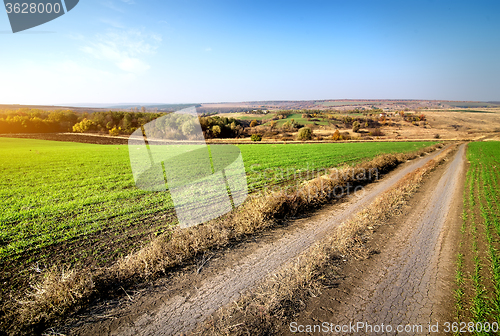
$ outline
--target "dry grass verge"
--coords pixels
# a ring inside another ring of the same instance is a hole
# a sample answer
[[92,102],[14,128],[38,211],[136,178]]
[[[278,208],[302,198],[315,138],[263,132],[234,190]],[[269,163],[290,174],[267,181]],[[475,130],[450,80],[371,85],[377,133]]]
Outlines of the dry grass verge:
[[343,223],[327,238],[313,246],[278,273],[272,276],[266,280],[254,290],[244,295],[236,302],[230,306],[221,308],[213,317],[196,330],[195,334],[210,335],[266,335],[278,333],[277,326],[282,325],[301,309],[304,305],[304,301],[315,292],[319,291],[322,285],[323,272],[332,261],[344,255],[349,255],[358,257],[366,257],[368,252],[363,245],[369,231],[368,227],[375,227],[381,225],[388,219],[400,213],[402,207],[421,184],[423,177],[439,165],[457,146],[452,146],[422,167],[408,174],[392,188],[381,195],[368,207],[359,213],[352,219]]
[[175,228],[159,237],[140,250],[124,258],[108,268],[85,270],[51,270],[46,272],[40,282],[32,287],[29,293],[20,300],[16,299],[4,305],[0,330],[9,330],[9,334],[30,333],[39,333],[71,312],[85,306],[96,297],[108,295],[123,287],[164,274],[170,269],[191,259],[201,252],[226,245],[232,241],[241,239],[247,235],[269,228],[286,219],[319,206],[334,198],[336,188],[347,188],[354,185],[366,184],[378,178],[380,174],[391,170],[401,163],[441,148],[441,143],[412,153],[400,154],[388,154],[379,156],[370,161],[362,163],[353,168],[333,169],[326,174],[301,185],[294,189],[275,191],[264,194],[254,195],[236,210],[222,217],[197,226],[182,230]]

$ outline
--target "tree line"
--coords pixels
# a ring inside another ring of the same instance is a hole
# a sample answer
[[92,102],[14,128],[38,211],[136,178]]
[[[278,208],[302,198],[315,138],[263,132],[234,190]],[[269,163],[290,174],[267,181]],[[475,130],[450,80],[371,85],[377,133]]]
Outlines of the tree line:
[[73,111],[67,110],[46,111],[37,109],[20,109],[16,110],[0,110],[0,133],[42,133],[65,132],[71,131],[74,124],[76,124],[79,120],[79,115]]
[[[69,110],[54,110],[48,111],[37,109],[24,109],[14,110],[0,110],[0,133],[49,133],[68,132],[91,133],[108,133],[112,135],[128,135],[150,122],[157,119],[152,130],[159,136],[166,136],[178,139],[191,138],[197,124],[188,115],[167,113],[133,112],[116,111],[96,112],[91,113],[85,112],[77,112]],[[243,136],[244,131],[244,124],[236,119],[216,116],[200,116],[199,121],[204,138],[231,138]]]
[[117,111],[95,112],[91,113],[85,112],[77,112],[69,110],[52,110],[48,111],[37,109],[20,109],[16,110],[0,110],[0,133],[44,133],[67,132],[103,132],[107,133],[114,129],[120,134],[130,134],[137,129],[149,122],[166,114],[167,113],[127,112]]

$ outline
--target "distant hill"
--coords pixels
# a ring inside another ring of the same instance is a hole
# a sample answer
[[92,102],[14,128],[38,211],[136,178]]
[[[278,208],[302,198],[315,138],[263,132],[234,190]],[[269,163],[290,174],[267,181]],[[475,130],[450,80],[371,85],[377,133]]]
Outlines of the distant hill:
[[4,109],[9,110],[15,110],[25,108],[29,109],[52,110],[71,110],[77,112],[94,112],[114,110],[123,110],[128,111],[136,109],[140,112],[142,107],[146,108],[146,112],[152,112],[156,111],[161,112],[171,112],[176,111],[193,106],[200,107],[200,104],[130,104],[116,105],[96,104],[54,105],[31,105],[9,104],[0,104],[0,110]]
[[123,109],[128,110],[136,108],[140,110],[143,106],[149,111],[156,109],[162,112],[171,112],[194,106],[197,107],[201,106],[201,104],[196,104],[191,104],[134,104],[112,105],[107,107],[110,109]]
[[46,111],[51,110],[71,110],[77,112],[90,112],[107,111],[110,109],[108,108],[82,107],[69,106],[47,105],[31,105],[9,104],[0,104],[0,110],[10,110],[25,109],[23,108],[30,109],[37,109]]
[[362,110],[374,108],[380,108],[384,110],[394,111],[401,110],[471,108],[483,108],[500,107],[500,101],[489,101],[485,102],[477,101],[457,101],[435,100],[388,99],[329,99],[325,100],[289,101],[258,101],[236,102],[202,103],[178,104],[148,103],[140,103],[132,104],[128,103],[118,104],[95,104],[91,103],[85,104],[51,105],[36,105],[0,104],[0,109],[10,109],[29,108],[45,110],[68,109],[77,112],[90,112],[116,110],[129,111],[141,111],[144,106],[145,112],[172,112],[195,106],[198,112],[208,114],[225,113],[244,112],[256,110],[284,110],[288,109],[299,110],[335,110],[340,111],[357,109]]

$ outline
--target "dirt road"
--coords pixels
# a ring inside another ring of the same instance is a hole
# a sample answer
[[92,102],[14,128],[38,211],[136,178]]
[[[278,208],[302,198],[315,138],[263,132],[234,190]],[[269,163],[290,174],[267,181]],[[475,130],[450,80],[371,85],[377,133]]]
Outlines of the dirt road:
[[[391,187],[408,172],[422,166],[438,153],[434,153],[423,158],[415,160],[404,165],[377,182],[370,185],[366,188],[364,193],[357,194],[348,202],[343,204],[340,210],[338,206],[331,210],[326,209],[319,214],[307,219],[304,224],[287,231],[284,235],[276,236],[270,243],[259,246],[249,254],[239,259],[235,258],[233,264],[214,272],[210,273],[210,263],[206,267],[207,274],[213,275],[203,280],[199,286],[192,288],[176,295],[170,295],[168,285],[160,290],[153,300],[136,299],[127,306],[128,314],[115,314],[111,323],[88,325],[71,330],[70,334],[89,335],[176,335],[191,330],[211,315],[216,309],[237,299],[243,293],[268,275],[277,271],[288,261],[297,256],[339,224],[348,219],[374,200],[377,195]],[[162,298],[161,290],[166,294]],[[145,312],[137,315],[138,311]]]
[[[454,307],[452,289],[454,269],[456,255],[455,244],[461,223],[458,210],[462,201],[462,191],[465,168],[465,145],[461,145],[452,161],[435,174],[412,203],[413,209],[395,225],[397,232],[387,241],[381,243],[382,253],[365,264],[360,262],[350,276],[352,283],[344,288],[324,293],[297,318],[298,324],[307,325],[327,321],[335,326],[349,326],[362,323],[360,330],[352,329],[342,334],[357,335],[426,335],[451,334],[445,332],[445,322],[453,322],[453,311]],[[366,325],[377,326],[380,332],[371,332]],[[398,326],[407,327],[406,332],[396,332]],[[438,322],[438,328],[429,333],[429,323],[435,327]],[[393,332],[388,332],[388,325]],[[383,324],[386,329],[380,329]]]
[[367,275],[363,285],[357,287],[350,300],[346,303],[342,313],[343,318],[337,321],[341,324],[356,321],[360,321],[375,325],[383,323],[393,325],[422,324],[424,335],[429,322],[435,323],[439,318],[437,306],[443,293],[442,289],[444,282],[440,264],[449,258],[444,248],[444,239],[446,234],[445,225],[459,225],[459,223],[447,223],[447,218],[453,201],[457,199],[461,200],[461,190],[458,186],[463,173],[465,156],[465,145],[462,145],[430,195],[423,202],[422,206],[407,219],[410,231],[405,230],[395,237],[394,242],[383,264],[373,270]]

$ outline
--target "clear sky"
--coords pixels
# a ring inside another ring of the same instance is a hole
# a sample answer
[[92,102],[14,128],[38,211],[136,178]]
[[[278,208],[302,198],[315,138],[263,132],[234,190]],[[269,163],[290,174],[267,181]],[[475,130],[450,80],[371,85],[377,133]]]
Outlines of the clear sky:
[[327,1],[199,1],[82,0],[74,9],[56,20],[20,33],[12,34],[6,12],[0,13],[0,103],[39,104],[90,103],[189,103],[266,100],[355,99],[500,100],[500,1],[377,1],[335,0]]

